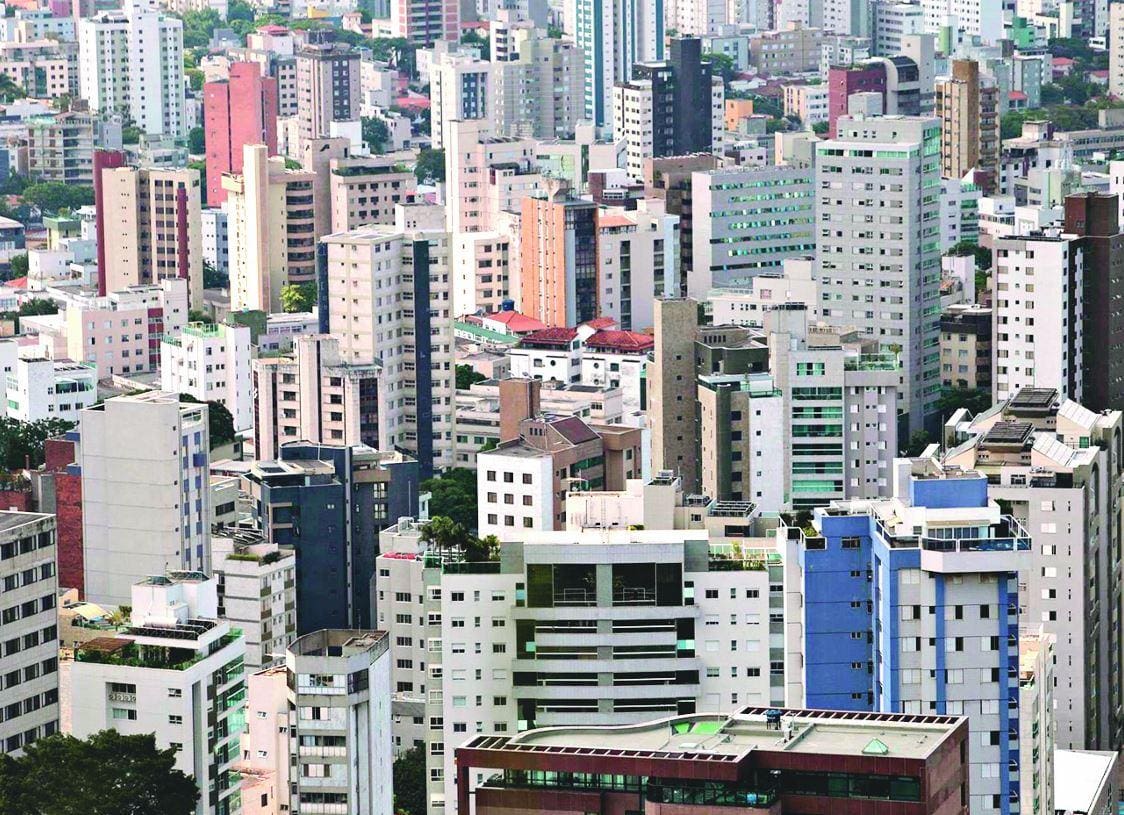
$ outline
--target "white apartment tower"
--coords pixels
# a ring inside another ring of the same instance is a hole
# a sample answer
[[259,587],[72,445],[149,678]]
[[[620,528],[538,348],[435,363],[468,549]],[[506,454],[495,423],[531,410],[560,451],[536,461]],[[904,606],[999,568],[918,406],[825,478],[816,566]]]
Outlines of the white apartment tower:
[[1080,400],[1083,389],[1082,357],[1084,352],[1083,317],[1084,255],[1074,235],[1066,235],[1055,229],[1046,232],[998,239],[994,242],[996,292],[994,301],[992,331],[994,396],[997,401],[1008,400],[1024,388],[1057,389],[1064,397]]
[[376,225],[326,236],[329,331],[338,338],[342,360],[361,365],[382,364],[378,390],[380,449],[405,449],[418,460],[423,478],[435,468],[451,467],[455,461],[453,423],[455,382],[453,362],[451,240],[445,229],[442,207],[422,206],[396,206],[396,225]]
[[187,393],[202,401],[217,401],[230,410],[236,431],[248,430],[253,424],[253,407],[250,328],[246,325],[190,323],[177,334],[165,334],[161,340],[161,388],[170,393]]
[[3,634],[5,641],[4,673],[8,675],[0,695],[0,706],[5,712],[0,728],[0,754],[15,754],[39,738],[57,733],[59,727],[59,688],[57,619],[56,600],[58,592],[57,575],[56,521],[53,515],[18,512],[0,512],[0,576],[6,589],[3,594]]
[[822,302],[821,317],[833,324],[854,326],[900,352],[903,370],[898,397],[909,433],[921,428],[940,393],[939,333],[940,287],[940,123],[934,118],[888,116],[871,119],[844,117],[838,121],[837,138],[816,144],[816,253]]
[[324,629],[302,636],[290,645],[285,657],[290,715],[289,754],[293,760],[290,811],[296,813],[314,812],[367,813],[371,815],[393,815],[390,677],[390,658],[386,631]]
[[565,0],[566,31],[570,32],[585,58],[584,86],[584,118],[611,132],[613,128],[613,88],[616,83],[630,80],[633,64],[664,59],[665,24],[663,0],[636,3],[625,0]]
[[80,19],[78,27],[80,92],[94,111],[124,113],[147,135],[180,139],[186,138],[188,127],[185,99],[182,34],[182,21],[163,12],[153,0],[126,0],[123,10],[103,12],[94,17]]
[[113,398],[79,414],[79,464],[81,468],[83,497],[83,547],[86,599],[103,604],[128,605],[133,584],[144,577],[174,569],[210,571],[210,512],[208,407],[204,404],[180,403],[178,395],[153,391]]

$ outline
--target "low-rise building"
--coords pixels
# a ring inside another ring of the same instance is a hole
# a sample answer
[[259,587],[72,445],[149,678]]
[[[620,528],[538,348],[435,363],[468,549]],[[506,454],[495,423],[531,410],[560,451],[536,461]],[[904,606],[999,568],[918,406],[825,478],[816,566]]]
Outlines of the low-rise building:
[[[957,801],[968,787],[968,726],[965,717],[879,713],[840,714],[831,711],[750,706],[730,712],[649,718],[641,723],[531,730],[513,736],[502,732],[474,736],[455,750],[457,810],[465,814],[474,799],[476,815],[499,815],[512,807],[553,811],[563,815],[611,815],[616,793],[642,798],[650,807],[724,810],[728,805],[780,812],[794,810],[821,815],[836,811],[840,798],[859,797],[868,815],[890,815],[907,808],[921,815],[937,815],[948,801]],[[893,778],[886,774],[888,756],[894,761]]]

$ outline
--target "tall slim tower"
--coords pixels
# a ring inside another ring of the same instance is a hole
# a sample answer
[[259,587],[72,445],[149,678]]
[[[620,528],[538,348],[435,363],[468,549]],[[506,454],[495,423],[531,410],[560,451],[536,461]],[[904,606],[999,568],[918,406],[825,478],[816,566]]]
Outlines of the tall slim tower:
[[627,0],[567,0],[574,6],[567,10],[567,18],[573,20],[575,42],[582,50],[585,60],[585,81],[584,104],[585,118],[610,131],[613,127],[613,86],[618,83],[632,79],[632,67],[635,63],[664,59],[664,0],[648,0],[644,3]]
[[822,317],[828,322],[859,327],[902,355],[902,379],[899,394],[906,434],[922,429],[928,416],[933,415],[940,389],[939,328],[940,239],[939,235],[940,155],[940,123],[936,118],[888,116],[870,119],[843,117],[837,123],[838,138],[818,143],[816,169],[817,274],[822,292]]

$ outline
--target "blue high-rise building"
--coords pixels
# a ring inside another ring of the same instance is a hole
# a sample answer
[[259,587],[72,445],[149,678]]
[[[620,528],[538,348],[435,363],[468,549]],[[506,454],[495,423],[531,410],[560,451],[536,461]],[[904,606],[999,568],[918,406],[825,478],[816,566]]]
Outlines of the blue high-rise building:
[[932,459],[895,460],[894,498],[839,503],[817,510],[810,520],[792,518],[779,531],[785,547],[788,624],[788,702],[814,708],[968,716],[970,721],[971,812],[1020,813],[1018,572],[1032,546],[1028,534],[987,497],[987,478],[980,473],[944,469]]

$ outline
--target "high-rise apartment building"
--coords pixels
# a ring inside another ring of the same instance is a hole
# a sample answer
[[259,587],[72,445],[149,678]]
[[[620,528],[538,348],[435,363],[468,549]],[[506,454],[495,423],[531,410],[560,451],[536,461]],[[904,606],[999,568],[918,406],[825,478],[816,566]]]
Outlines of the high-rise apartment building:
[[591,121],[598,127],[613,132],[613,89],[616,83],[630,81],[635,63],[664,59],[665,17],[663,0],[641,3],[631,3],[624,0],[567,0],[564,7],[566,26],[585,59],[584,84],[584,119]]
[[82,476],[84,596],[94,602],[127,606],[133,582],[170,569],[210,572],[210,544],[209,430],[206,404],[180,403],[178,395],[154,391],[112,398],[80,413],[78,462]]
[[1108,6],[1109,18],[1109,46],[1110,66],[1109,83],[1108,87],[1110,94],[1118,98],[1124,96],[1124,4],[1110,2]]
[[218,616],[243,632],[245,640],[245,665],[248,673],[253,673],[283,661],[284,650],[296,637],[296,554],[266,541],[256,532],[230,528],[212,537],[214,572],[218,587]]
[[[392,677],[403,711],[425,699],[425,736],[409,725],[404,732],[427,741],[430,811],[451,811],[453,795],[465,792],[453,785],[455,751],[478,729],[512,733],[543,726],[576,726],[590,721],[636,723],[652,717],[722,710],[732,704],[780,704],[783,650],[771,645],[782,636],[783,623],[770,617],[771,597],[779,595],[783,574],[782,564],[763,539],[746,538],[737,546],[710,543],[706,529],[673,531],[609,529],[534,532],[502,544],[499,560],[472,562],[421,544],[418,525],[411,522],[385,530],[375,585],[381,597],[379,625],[389,630],[395,664],[401,666]],[[717,504],[708,511],[725,518],[726,528],[744,531],[753,525],[752,506]],[[434,649],[439,638],[440,654],[430,649],[424,671],[418,662],[399,663],[398,647],[407,661],[423,643]]]
[[226,173],[242,174],[243,166],[243,149],[245,145],[265,145],[269,154],[277,153],[278,87],[276,78],[263,76],[260,66],[253,62],[236,62],[230,65],[228,79],[205,83],[203,91],[203,98],[207,177],[206,204],[214,208],[226,201],[226,191],[222,185],[222,175]]
[[296,82],[298,137],[301,144],[311,140],[331,136],[331,123],[358,121],[360,114],[360,56],[358,50],[347,44],[326,39],[318,40],[314,38],[296,51]]
[[939,177],[940,129],[938,119],[889,116],[874,119],[845,117],[837,123],[838,138],[817,144],[816,180],[817,268],[822,300],[821,316],[829,323],[855,326],[888,346],[900,348],[903,374],[897,399],[909,432],[920,429],[933,413],[940,389],[939,323],[940,317]]
[[389,4],[390,14],[390,25],[396,36],[404,38],[414,45],[428,47],[439,41],[459,42],[460,33],[460,6],[457,0],[391,0]]
[[737,167],[693,172],[690,176],[692,265],[684,268],[687,296],[702,300],[714,288],[749,286],[757,275],[779,272],[785,258],[805,256],[814,253],[816,244],[814,172],[811,166]]
[[552,326],[571,326],[599,317],[598,291],[597,238],[598,206],[592,202],[571,197],[565,187],[554,182],[548,184],[543,196],[523,198],[520,241],[520,290],[516,298],[522,312]]
[[339,340],[342,358],[349,363],[383,365],[378,394],[379,449],[402,449],[415,456],[424,479],[435,469],[450,466],[454,463],[453,415],[454,377],[450,258],[451,240],[444,228],[444,214],[440,208],[425,206],[398,207],[395,226],[372,226],[325,236],[326,280],[320,281],[321,293],[326,292],[328,328]]
[[0,706],[5,712],[0,727],[0,753],[13,754],[40,738],[59,732],[59,705],[58,640],[56,599],[58,594],[56,522],[54,515],[22,512],[0,512],[0,577],[7,588],[0,599],[4,622],[3,635],[10,650],[4,657],[5,688],[0,692]]
[[183,56],[183,24],[179,19],[160,10],[154,0],[127,0],[122,11],[106,11],[78,21],[80,93],[93,110],[103,113],[115,112],[127,115],[139,129],[149,135],[180,139],[186,138],[188,125],[186,113]]
[[1056,389],[1066,398],[1081,400],[1083,392],[1083,374],[1082,363],[1086,338],[1084,334],[1084,254],[1075,247],[1075,237],[1055,227],[1049,231],[997,239],[993,245],[995,260],[994,277],[996,289],[993,313],[993,368],[994,396],[997,401],[1006,401],[1024,388]]
[[368,224],[390,224],[394,222],[394,206],[413,203],[417,187],[416,176],[405,166],[385,157],[355,157],[330,160],[329,168],[330,232],[347,231]]
[[583,100],[585,63],[577,46],[572,42],[547,36],[545,30],[532,27],[521,27],[513,30],[510,59],[495,62],[492,71],[493,112],[497,135],[532,137],[538,139],[571,139],[583,114]]
[[615,207],[603,207],[597,212],[598,258],[601,270],[598,281],[598,296],[599,316],[614,320],[623,331],[647,331],[654,324],[653,299],[662,296],[674,296],[680,288],[680,265],[677,251],[679,243],[679,216],[666,214],[657,204],[649,209],[646,201],[644,206],[633,210]]
[[100,289],[103,294],[139,285],[157,284],[167,278],[181,278],[187,281],[190,305],[195,308],[201,305],[203,288],[201,207],[202,192],[199,171],[187,168],[172,169],[118,166],[95,171],[100,183],[100,193],[96,205],[99,238],[98,242]]
[[943,78],[936,84],[936,115],[941,121],[941,176],[947,179],[959,179],[970,173],[986,195],[994,195],[998,184],[999,158],[999,120],[998,87],[981,76],[979,63],[973,60],[951,60],[951,76]]
[[644,161],[651,158],[711,152],[715,145],[720,145],[724,114],[724,94],[721,80],[714,82],[710,61],[702,58],[702,41],[698,38],[676,37],[671,42],[669,58],[662,61],[637,63],[632,68],[630,80],[616,83],[613,90],[614,134],[626,140],[627,168],[633,180],[642,181]]
[[443,149],[448,135],[447,130],[457,122],[480,121],[490,130],[501,124],[493,108],[492,75],[494,64],[470,52],[459,50],[455,46],[443,44],[434,49],[433,63],[430,69],[431,83],[430,87],[431,141],[434,149]]
[[810,526],[781,525],[777,537],[785,543],[787,703],[826,709],[968,716],[971,741],[968,800],[961,799],[971,813],[1019,813],[1020,774],[1045,758],[1021,749],[1017,724],[1020,714],[1018,611],[1021,597],[1018,575],[1031,556],[1032,540],[1022,526],[988,498],[988,478],[981,473],[942,467],[933,459],[896,459],[893,476],[894,498],[836,503],[816,511]]
[[57,182],[89,186],[93,185],[93,157],[95,146],[103,149],[120,148],[120,122],[85,111],[69,111],[29,121],[27,131],[28,175],[41,182]]
[[1120,411],[1093,412],[1052,389],[1022,389],[995,409],[973,416],[961,409],[945,424],[945,466],[976,470],[988,477],[988,495],[1006,508],[1034,536],[1034,545],[1020,571],[1020,625],[1054,635],[1057,669],[1053,686],[1058,746],[1070,749],[1117,749],[1124,734],[1124,724],[1119,713],[1122,695],[1120,627],[1113,622],[1124,612],[1121,578],[1112,567],[1121,546],[1121,532],[1113,517],[1122,493],[1121,440],[1124,436]]
[[378,391],[383,365],[376,363],[349,363],[341,356],[339,339],[328,335],[306,335],[295,338],[291,355],[260,358],[252,362],[254,403],[253,416],[255,455],[260,460],[278,459],[282,444],[298,441],[338,445],[365,444],[377,449],[394,449],[387,438],[380,436]]
[[1083,335],[1094,340],[1085,343],[1081,362],[1083,369],[1082,404],[1095,411],[1124,406],[1124,356],[1117,351],[1124,343],[1124,235],[1117,215],[1119,194],[1081,192],[1066,196],[1064,203],[1064,232],[1077,236],[1074,245],[1082,252],[1084,270],[1082,291]]
[[232,310],[253,309],[269,312],[281,311],[281,290],[285,284],[315,281],[316,245],[313,180],[313,173],[287,169],[283,157],[268,157],[268,148],[261,144],[245,145],[242,173],[223,175],[222,185],[227,194],[230,290]]
[[494,125],[488,120],[472,119],[450,122],[446,130],[445,157],[447,194],[446,217],[449,231],[455,236],[465,233],[500,231],[503,212],[520,212],[524,199],[545,189],[545,180],[536,160],[537,142],[535,138],[494,136]]
[[1003,20],[1003,10],[1001,5],[987,0],[922,0],[921,4],[924,12],[924,27],[926,32],[938,34],[945,29],[950,29],[954,37],[967,36],[977,36],[986,44],[994,44],[1003,38],[1004,27]]
[[294,712],[289,729],[288,756],[278,756],[278,762],[292,758],[292,786],[284,791],[291,813],[326,811],[388,815],[393,812],[389,635],[384,631],[327,629],[303,635],[289,646],[285,656],[288,707]]
[[242,633],[218,617],[217,580],[199,571],[160,570],[130,586],[130,623],[122,634],[96,638],[79,646],[71,666],[70,703],[72,735],[83,739],[109,728],[126,735],[154,734],[157,749],[175,749],[175,768],[193,777],[201,792],[195,811],[198,815],[223,815],[240,811],[241,777],[233,766],[240,756],[240,736],[245,722],[245,645]]
[[282,447],[278,459],[257,463],[242,477],[242,488],[250,497],[252,509],[264,536],[284,552],[295,552],[300,566],[296,573],[297,624],[300,634],[341,625],[371,628],[375,610],[371,590],[379,532],[400,517],[414,516],[417,512],[418,490],[417,463],[401,453],[377,451],[365,446],[294,442]]
[[180,331],[165,333],[161,339],[160,388],[169,393],[185,393],[205,402],[219,402],[231,413],[235,430],[247,430],[253,426],[253,402],[251,372],[251,331],[247,325],[190,323]]

